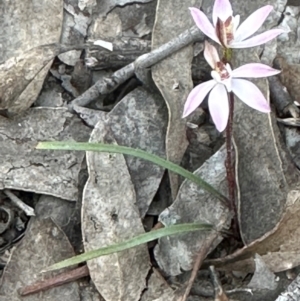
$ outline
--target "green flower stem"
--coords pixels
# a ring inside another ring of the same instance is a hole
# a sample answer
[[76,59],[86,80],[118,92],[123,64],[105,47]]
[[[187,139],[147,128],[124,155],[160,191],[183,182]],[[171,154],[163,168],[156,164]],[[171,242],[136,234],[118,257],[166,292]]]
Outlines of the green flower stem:
[[228,202],[227,198],[206,182],[199,177],[179,166],[171,162],[154,155],[141,150],[128,147],[110,144],[98,143],[90,143],[68,142],[62,142],[54,141],[52,142],[39,142],[36,148],[38,149],[59,150],[89,151],[103,152],[112,153],[119,153],[136,157],[146,160],[163,167],[188,179],[192,181],[198,185],[205,190],[212,194],[219,199],[227,206]]
[[229,65],[232,58],[232,49],[230,48],[223,48],[223,61],[224,59],[225,63],[229,63]]
[[157,239],[162,237],[194,231],[201,231],[210,230],[214,227],[208,224],[203,224],[191,223],[189,224],[181,224],[173,225],[160,229],[148,232],[134,237],[118,244],[113,245],[95,250],[87,252],[77,256],[64,260],[49,267],[42,271],[43,272],[55,270],[67,267],[87,261],[98,257],[126,250],[137,246]]

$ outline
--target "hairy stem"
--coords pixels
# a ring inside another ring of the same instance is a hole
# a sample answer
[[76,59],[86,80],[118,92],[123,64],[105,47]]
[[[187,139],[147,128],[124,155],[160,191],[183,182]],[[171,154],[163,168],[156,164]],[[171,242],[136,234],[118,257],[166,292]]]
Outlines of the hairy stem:
[[234,106],[234,96],[233,92],[229,92],[228,94],[229,108],[229,114],[228,123],[226,129],[226,148],[227,154],[225,164],[227,176],[228,188],[230,204],[229,205],[230,209],[234,212],[233,229],[234,232],[237,237],[239,236],[238,223],[237,216],[238,216],[236,204],[235,194],[236,190],[235,175],[235,171],[233,163],[233,158],[232,135],[233,120]]

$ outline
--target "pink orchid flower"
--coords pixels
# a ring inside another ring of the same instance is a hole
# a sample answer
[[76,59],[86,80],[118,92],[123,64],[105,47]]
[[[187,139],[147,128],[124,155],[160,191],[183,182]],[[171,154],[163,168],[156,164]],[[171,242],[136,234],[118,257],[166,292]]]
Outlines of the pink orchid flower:
[[216,48],[207,42],[205,43],[204,57],[213,70],[211,73],[213,79],[196,86],[190,93],[184,107],[183,117],[185,117],[192,113],[202,102],[207,94],[210,92],[208,103],[209,110],[213,120],[218,130],[221,132],[226,128],[229,115],[229,108],[228,95],[227,93],[232,91],[237,97],[249,106],[261,112],[266,113],[270,112],[270,107],[262,92],[252,82],[239,78],[258,78],[270,76],[280,73],[280,71],[263,64],[255,63],[246,64],[234,70],[232,70],[229,64],[225,64],[220,61]]
[[271,40],[286,31],[282,29],[272,29],[248,39],[247,38],[254,34],[261,26],[264,22],[273,8],[271,5],[267,5],[257,10],[253,13],[239,26],[240,20],[240,15],[233,16],[232,6],[228,0],[216,0],[214,4],[212,16],[213,26],[207,17],[203,12],[196,8],[190,8],[192,16],[196,24],[204,34],[219,44],[226,48],[246,48],[261,45]]

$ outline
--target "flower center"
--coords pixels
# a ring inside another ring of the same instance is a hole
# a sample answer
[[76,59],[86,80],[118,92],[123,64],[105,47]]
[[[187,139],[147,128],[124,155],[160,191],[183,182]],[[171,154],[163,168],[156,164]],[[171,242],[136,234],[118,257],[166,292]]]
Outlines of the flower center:
[[220,19],[219,18],[217,19],[216,30],[217,35],[220,41],[224,47],[228,46],[234,38],[234,30],[233,17],[231,16],[226,19],[228,20],[223,21]]
[[221,81],[225,80],[230,78],[231,74],[230,76],[230,70],[228,70],[226,65],[222,62],[221,61],[216,63],[215,71],[217,71],[217,72],[220,76]]

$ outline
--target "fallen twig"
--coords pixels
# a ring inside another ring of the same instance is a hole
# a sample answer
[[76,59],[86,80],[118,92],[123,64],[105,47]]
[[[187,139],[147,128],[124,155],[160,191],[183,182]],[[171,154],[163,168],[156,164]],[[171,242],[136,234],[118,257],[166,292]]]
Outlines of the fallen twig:
[[27,216],[35,216],[34,209],[27,205],[20,199],[9,190],[8,189],[4,189],[3,191],[14,204],[22,210],[24,211]]
[[51,278],[41,281],[36,282],[30,285],[24,287],[19,290],[19,294],[22,296],[28,296],[26,295],[37,293],[41,291],[48,290],[48,289],[60,286],[64,284],[72,282],[84,277],[89,276],[89,272],[88,268],[85,264],[84,266],[59,274]]
[[69,107],[72,111],[74,106],[85,106],[97,98],[101,95],[110,93],[127,80],[134,75],[136,71],[150,67],[177,51],[193,42],[203,40],[203,36],[198,27],[194,26],[184,32],[177,37],[172,40],[149,53],[143,55],[136,59],[136,61],[122,68],[114,73],[111,77],[102,79],[98,81],[91,87],[81,95],[75,99],[71,102]]
[[184,294],[178,301],[186,301],[190,293],[193,284],[197,276],[198,271],[200,268],[204,259],[205,259],[212,244],[217,237],[218,236],[217,232],[211,232],[211,233],[204,244],[201,248],[199,254],[198,254],[193,267],[191,275],[186,288]]

